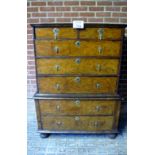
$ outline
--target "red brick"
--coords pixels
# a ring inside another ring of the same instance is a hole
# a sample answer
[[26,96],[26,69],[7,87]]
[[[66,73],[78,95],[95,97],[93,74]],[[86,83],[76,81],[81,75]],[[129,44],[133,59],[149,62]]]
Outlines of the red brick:
[[46,23],[55,22],[55,19],[53,18],[41,18],[40,21],[42,23]]
[[27,18],[30,18],[31,16],[31,14],[29,13],[27,13]]
[[27,78],[30,79],[36,79],[36,76],[32,75],[28,75]]
[[38,7],[28,7],[27,10],[27,12],[38,12]]
[[58,18],[57,17],[56,22],[71,22],[71,19],[69,18]]
[[33,45],[27,45],[27,48],[30,49],[34,49]]
[[56,11],[70,11],[72,9],[69,7],[56,7]]
[[34,60],[34,56],[27,56],[27,59],[30,60]]
[[108,11],[120,11],[120,7],[106,7],[105,10]]
[[119,19],[117,18],[104,18],[104,22],[108,22],[113,23],[113,22],[118,23],[119,21]]
[[46,2],[31,2],[31,5],[34,6],[46,6]]
[[113,2],[113,5],[118,6],[126,6],[127,4],[127,2]]
[[31,19],[33,18],[27,20],[28,23],[39,23],[39,19],[37,18],[35,18]]
[[27,6],[30,6],[30,2],[27,2]]
[[128,15],[125,13],[112,13],[112,17],[126,17]]
[[79,5],[79,2],[77,1],[66,1],[65,0],[64,5],[68,6],[66,5],[71,5],[71,6],[75,5]]
[[71,22],[72,21],[77,20],[84,20],[82,21],[87,22],[87,18],[72,18]]
[[121,18],[120,21],[120,23],[122,23],[126,24],[127,23],[127,19],[125,18]]
[[103,22],[103,18],[88,18],[88,22]]
[[89,7],[89,11],[104,11],[104,7]]
[[100,12],[95,14],[97,15],[95,16],[100,17],[110,17],[111,16],[111,12]]
[[40,11],[55,11],[55,8],[53,7],[40,7]]
[[36,69],[35,68],[35,66],[27,66],[27,69],[32,70]]
[[55,2],[48,2],[48,5],[56,6],[60,6],[63,5],[63,2],[57,1],[53,1]]
[[78,13],[64,13],[64,17],[78,17]]
[[89,1],[81,1],[80,3],[81,5],[85,5],[90,6],[91,5],[95,5],[95,2]]
[[72,11],[87,11],[87,7],[72,7]]
[[33,30],[31,29],[27,29],[27,34],[33,34]]
[[27,44],[33,44],[33,40],[27,40]]
[[28,61],[28,65],[35,65],[35,61]]
[[97,2],[97,5],[106,5],[107,6],[112,5],[112,2],[106,1],[101,1]]
[[63,15],[63,13],[48,13],[48,17],[62,17]]
[[83,17],[94,17],[95,15],[95,13],[91,13],[88,12],[84,13],[80,13],[80,16]]
[[35,80],[31,80],[31,84],[36,84],[36,80],[34,79]]
[[127,7],[122,7],[122,12],[127,12]]
[[32,17],[46,17],[46,13],[34,13],[33,12]]
[[[33,35],[27,35],[27,39],[33,39]],[[38,20],[39,20],[39,19],[38,18]]]

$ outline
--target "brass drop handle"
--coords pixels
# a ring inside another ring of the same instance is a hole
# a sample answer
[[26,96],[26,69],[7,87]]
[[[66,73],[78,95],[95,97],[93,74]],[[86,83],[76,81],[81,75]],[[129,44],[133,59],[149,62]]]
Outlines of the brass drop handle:
[[57,71],[61,70],[60,69],[60,65],[55,65],[54,67],[56,70]]
[[96,70],[99,71],[101,71],[101,65],[99,64],[96,65]]
[[99,112],[101,109],[101,107],[100,106],[96,106],[96,110]]
[[58,125],[59,126],[63,125],[62,124],[62,122],[59,121],[55,123]]
[[80,119],[80,117],[76,116],[75,119],[77,121],[81,120]]
[[80,77],[76,77],[75,80],[76,83],[80,83]]
[[103,38],[103,31],[104,33],[103,28],[99,28],[98,31],[98,36],[99,40],[102,40]]
[[59,90],[60,90],[60,84],[57,83],[55,86],[56,89]]
[[103,48],[99,46],[98,49],[98,53],[101,54],[103,53]]
[[54,52],[57,53],[59,53],[59,47],[57,46],[54,47]]
[[58,28],[54,28],[53,30],[54,36],[55,41],[56,40],[58,36],[59,30]]
[[56,105],[56,110],[59,111],[60,111],[60,105]]
[[95,127],[98,127],[99,125],[98,121],[97,123],[96,121],[94,124]]
[[80,104],[80,100],[76,100],[75,103],[78,107]]
[[80,64],[81,61],[80,58],[76,58],[75,60],[76,64]]
[[96,83],[96,87],[97,89],[101,88],[101,84],[100,83]]

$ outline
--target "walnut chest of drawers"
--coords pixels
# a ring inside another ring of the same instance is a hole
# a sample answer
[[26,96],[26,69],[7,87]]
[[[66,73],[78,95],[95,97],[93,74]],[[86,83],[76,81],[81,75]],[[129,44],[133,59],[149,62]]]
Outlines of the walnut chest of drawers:
[[119,78],[121,59],[122,44],[125,25],[95,24],[85,24],[85,29],[73,29],[71,24],[33,24],[34,34],[35,56],[37,87],[37,91],[34,96],[36,107],[38,130],[41,134],[41,137],[46,137],[51,133],[103,133],[114,134],[118,133],[118,128],[119,118],[121,99],[118,93]]

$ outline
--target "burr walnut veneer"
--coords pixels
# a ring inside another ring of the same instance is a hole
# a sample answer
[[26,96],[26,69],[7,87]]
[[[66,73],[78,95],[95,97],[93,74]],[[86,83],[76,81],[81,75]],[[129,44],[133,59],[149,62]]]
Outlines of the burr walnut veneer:
[[106,133],[115,135],[118,131],[118,126],[120,109],[121,99],[118,93],[119,77],[121,61],[121,54],[123,37],[125,25],[95,24],[85,24],[85,29],[73,29],[71,24],[33,24],[34,34],[35,55],[37,86],[37,91],[34,97],[36,106],[38,129],[42,137],[46,137],[51,133]]

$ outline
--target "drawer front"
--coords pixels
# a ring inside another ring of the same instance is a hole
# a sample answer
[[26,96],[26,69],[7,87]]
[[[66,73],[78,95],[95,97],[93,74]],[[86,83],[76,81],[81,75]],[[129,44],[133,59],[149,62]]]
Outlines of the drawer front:
[[71,41],[73,40],[67,41],[64,40],[60,41],[55,41],[41,40],[37,40],[36,43],[36,55],[39,56],[120,56],[121,42],[119,41],[93,41],[95,42],[89,41]]
[[37,59],[37,68],[38,74],[94,74],[98,75],[105,74],[111,75],[109,74],[118,74],[118,68],[119,60],[117,59],[105,59],[87,58],[73,58],[61,59],[55,58],[57,59]]
[[118,28],[87,28],[83,30],[80,30],[80,38],[84,38],[95,39],[103,40],[101,39],[121,39],[122,33],[122,29]]
[[77,30],[72,28],[36,28],[36,38],[40,39],[44,38],[57,39],[61,38],[59,39],[64,38],[77,38]]
[[49,130],[66,131],[72,130],[83,131],[97,131],[112,130],[113,125],[113,121],[114,117],[112,116],[100,116],[96,117],[80,116],[61,116],[45,117],[46,116],[42,117],[42,125],[44,130]]
[[48,115],[113,115],[114,113],[115,103],[116,105],[118,101],[113,101],[95,100],[82,100],[78,99],[70,100],[60,100],[56,99],[58,100],[39,100],[39,104],[41,115],[45,116]]
[[110,78],[104,77],[66,77],[40,77],[39,79],[38,77],[39,92],[42,93],[113,93],[111,94],[116,93],[117,87],[117,77],[108,77]]

